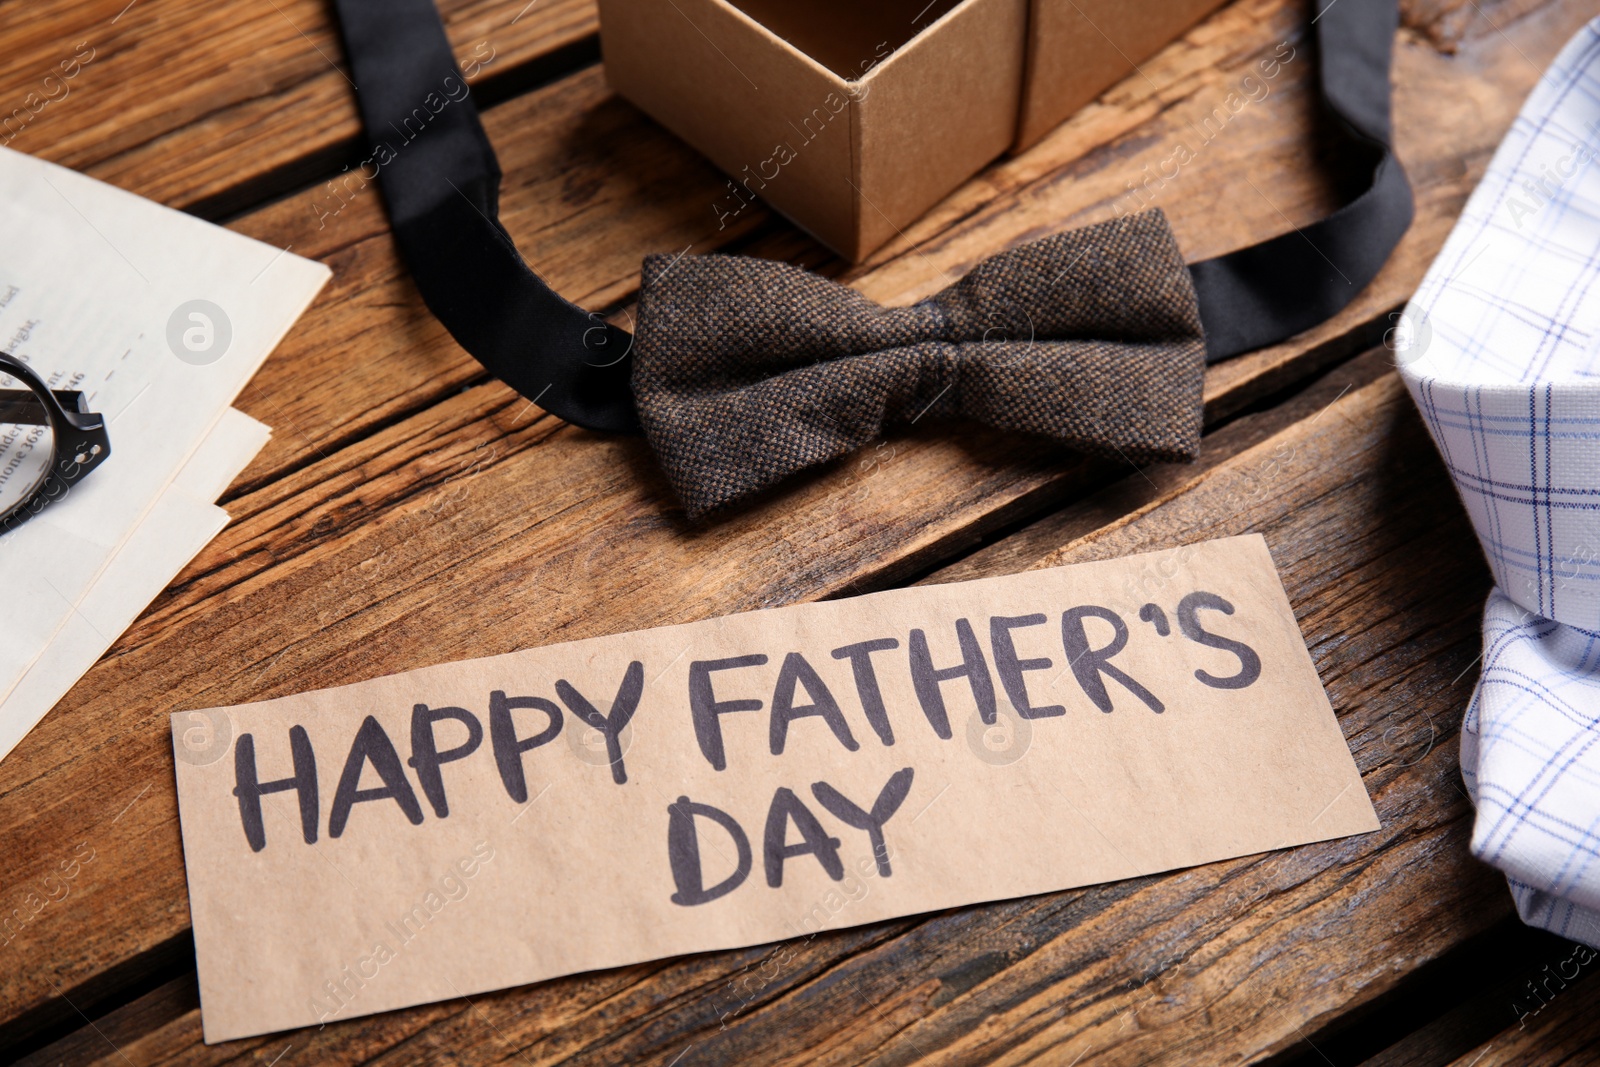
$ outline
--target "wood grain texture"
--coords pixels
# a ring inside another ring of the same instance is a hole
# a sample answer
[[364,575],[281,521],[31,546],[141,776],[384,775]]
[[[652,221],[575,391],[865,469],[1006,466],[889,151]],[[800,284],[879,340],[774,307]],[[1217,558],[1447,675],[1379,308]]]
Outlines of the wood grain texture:
[[[330,1],[292,0],[203,4],[171,0],[34,0],[0,6],[0,38],[7,46],[0,55],[0,144],[71,167],[171,206],[215,213],[236,208],[249,191],[283,191],[351,160],[360,143],[360,129]],[[587,42],[591,53],[598,24],[593,0],[541,0],[527,13],[528,0],[440,0],[441,13],[459,61],[486,62],[473,80],[479,85]],[[274,173],[281,176],[277,190],[261,184]]]
[[[148,1029],[118,1030],[134,1063],[206,1063],[241,1055],[266,1060],[289,1044],[318,1063],[524,1062],[532,1064],[667,1063],[689,1047],[699,1063],[1171,1063],[1244,1061],[1287,1047],[1327,1019],[1372,996],[1510,912],[1502,881],[1467,854],[1470,809],[1458,783],[1454,740],[1469,684],[1487,575],[1448,482],[1381,350],[1335,373],[1295,401],[1212,435],[1210,469],[1158,468],[1071,508],[1089,521],[1108,509],[1120,517],[1027,562],[1040,567],[1253,531],[1265,534],[1384,827],[1374,834],[1115,884],[867,926],[792,944],[614,970],[267,1039],[202,1049],[193,1005]],[[932,580],[1009,572],[1023,562],[1001,544]]]
[[1424,36],[1436,47],[1449,54],[1455,54],[1465,39],[1486,34],[1503,32],[1502,27],[1509,26],[1538,7],[1536,0],[1443,0],[1401,0],[1402,21],[1405,26]]
[[[1258,522],[1269,532],[1309,637],[1387,824],[1377,843],[1339,843],[1158,879],[849,931],[797,947],[775,979],[746,999],[740,976],[775,950],[722,954],[577,978],[462,1004],[421,1008],[317,1035],[315,1060],[667,1062],[692,1041],[716,1061],[763,1060],[787,1027],[824,1062],[1002,1059],[1176,1063],[1214,1020],[1226,1056],[1258,1056],[1384,988],[1509,907],[1497,878],[1464,862],[1466,804],[1455,789],[1451,712],[1465,696],[1484,579],[1447,487],[1398,394],[1362,363],[1363,383],[1323,414],[1286,406],[1290,427],[1253,414],[1211,435],[1203,465],[1135,476],[1009,436],[976,431],[898,434],[710,528],[686,527],[639,442],[596,437],[562,425],[483,376],[426,313],[397,265],[373,189],[333,195],[321,186],[240,220],[236,228],[330,263],[336,280],[247,391],[242,404],[279,431],[229,503],[237,519],[0,768],[0,904],[10,907],[80,842],[96,852],[68,895],[41,908],[0,953],[0,1023],[53,1024],[85,998],[141,981],[186,944],[187,918],[165,714],[345,682],[433,662],[897,584],[1109,482],[1114,488],[963,565],[1022,568],[1071,540],[1080,554]],[[608,95],[593,69],[491,110],[486,119],[507,168],[504,219],[525,250],[564,294],[594,306],[626,307],[643,252],[726,247],[817,265],[891,304],[917,299],[1001,247],[1114,213],[1116,200],[1275,43],[1301,32],[1300,8],[1280,0],[1242,0],[1190,34],[1033,151],[990,168],[869,263],[849,272],[787,226],[755,210],[720,232],[711,206],[724,181],[703,161]],[[1334,322],[1286,345],[1215,368],[1206,386],[1212,424],[1368,346],[1419,278],[1538,70],[1586,16],[1583,4],[1553,0],[1506,31],[1468,39],[1452,59],[1408,31],[1397,55],[1400,148],[1418,188],[1419,222],[1380,281]],[[1192,258],[1222,252],[1325,212],[1335,193],[1305,152],[1314,143],[1308,63],[1301,61],[1158,196]],[[138,1029],[153,1058],[273,1057],[267,1043],[200,1051],[189,1014]],[[1318,939],[1340,939],[1324,993],[1301,995]],[[1392,741],[1422,731],[1431,715],[1440,744],[1397,768]],[[1285,445],[1317,461],[1279,481]],[[1168,980],[1185,992],[1140,1008]],[[717,1029],[729,1003],[744,1004],[726,1035]]]
[[[361,411],[360,433],[416,403],[406,379],[431,398],[475,374],[459,354],[454,380],[428,364],[445,341],[398,273],[370,189],[321,229],[306,202],[290,201],[262,214],[322,235],[338,273],[333,291],[256,381],[245,404],[277,427],[290,454],[270,474],[316,460],[234,503],[242,519],[119,647],[110,660],[0,770],[9,820],[4,837],[26,871],[52,863],[51,847],[112,818],[136,820],[151,811],[162,848],[134,836],[116,866],[133,886],[122,931],[69,938],[76,952],[56,964],[67,985],[175,937],[186,926],[159,716],[175,707],[229,702],[366,676],[434,660],[822,595],[893,580],[1086,481],[1082,466],[1006,437],[908,438],[821,478],[709,533],[682,529],[638,446],[557,429],[495,385],[455,397],[341,450],[337,435],[319,445],[296,407],[305,397]],[[514,230],[557,201],[559,221],[539,227],[567,256],[569,274],[631,261],[629,211],[641,204],[658,226],[692,233],[696,158],[665,136],[618,138],[634,152],[680,161],[680,169],[650,167],[656,187],[618,187],[613,167],[596,167],[606,180],[570,198],[554,156],[593,141],[574,132],[632,119],[588,73],[491,114],[509,135],[497,138],[538,197],[507,204]],[[953,228],[1027,229],[1043,184],[1077,185],[1032,174],[1044,148],[1002,166],[1021,186],[988,190],[1020,201],[1007,211],[991,205]],[[905,286],[945,269],[930,257],[959,253],[985,235],[962,232],[861,276],[865,288],[880,274]],[[1251,27],[1238,64],[1296,25],[1292,15],[1248,4],[1222,39],[1236,41]],[[1318,190],[1288,143],[1278,156],[1286,188],[1301,188],[1298,210],[1316,214]],[[661,573],[675,576],[630,617],[597,615],[592,602],[639,597]],[[58,911],[57,925],[99,930],[97,904],[86,894]],[[4,989],[26,1005],[56,990],[36,974]],[[544,602],[534,614],[510,606],[530,588]],[[1238,226],[1238,215],[1210,212],[1190,222]],[[451,610],[461,588],[488,609]],[[925,501],[941,515],[933,524],[907,501]],[[165,799],[150,797],[121,812],[151,782]],[[155,699],[128,700],[131,676]],[[172,641],[141,648],[141,637],[160,630]],[[564,137],[515,120],[563,124]],[[341,247],[347,229],[377,235]],[[1208,69],[1181,49],[1173,63]],[[600,573],[621,585],[591,587]],[[1217,48],[1202,33],[1193,48]]]

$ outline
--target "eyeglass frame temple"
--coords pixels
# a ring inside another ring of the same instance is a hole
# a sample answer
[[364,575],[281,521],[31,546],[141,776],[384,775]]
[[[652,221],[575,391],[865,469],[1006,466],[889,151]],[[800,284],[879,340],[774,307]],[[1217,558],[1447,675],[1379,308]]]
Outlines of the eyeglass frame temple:
[[[87,411],[86,397],[78,390],[53,390],[24,362],[8,352],[0,352],[0,374],[20,379],[31,387],[26,391],[46,408],[46,414],[73,428],[83,432],[104,431],[104,419],[98,414]],[[0,390],[0,397],[19,390]]]
[[[8,352],[0,352],[0,373],[22,381],[31,400],[44,409],[46,417],[53,430],[49,473],[29,497],[14,510],[0,519],[0,531],[7,531],[63,495],[73,485],[110,457],[111,447],[104,419],[100,414],[87,411],[87,400],[81,392],[69,390],[54,391],[24,362]],[[0,390],[0,396],[19,390]],[[38,507],[31,506],[42,498],[45,502]]]

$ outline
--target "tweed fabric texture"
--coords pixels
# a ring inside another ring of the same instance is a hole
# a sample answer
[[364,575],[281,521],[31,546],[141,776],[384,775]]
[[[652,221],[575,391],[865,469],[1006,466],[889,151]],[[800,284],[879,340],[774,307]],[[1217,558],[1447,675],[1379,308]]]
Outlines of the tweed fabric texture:
[[847,454],[873,441],[890,425],[958,415],[1002,429],[1045,435],[1079,450],[1138,462],[1193,459],[1200,443],[1205,346],[1194,288],[1165,216],[1156,210],[1026,244],[981,263],[957,284],[914,306],[887,309],[845,286],[780,262],[732,256],[650,257],[644,264],[634,355],[633,387],[642,425],[672,485],[693,519],[743,500],[800,470]]

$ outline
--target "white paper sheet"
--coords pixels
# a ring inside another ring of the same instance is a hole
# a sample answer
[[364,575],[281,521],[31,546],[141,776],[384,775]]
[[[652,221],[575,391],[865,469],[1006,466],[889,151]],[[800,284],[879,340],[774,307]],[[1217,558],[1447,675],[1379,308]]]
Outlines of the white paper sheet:
[[[245,384],[330,276],[328,268],[57,166],[0,148],[0,321],[0,348],[24,359],[55,388],[80,388],[109,422],[111,457],[69,494],[0,542],[0,589],[5,590],[6,641],[0,643],[0,700],[10,696],[154,507]],[[162,563],[151,568],[171,579],[171,560],[192,558],[199,532],[215,525],[215,518],[178,520],[174,503],[144,543],[168,534],[182,543],[157,546]]]
[[0,759],[4,757],[82,677],[190,561],[226,526],[230,516],[214,502],[271,437],[268,427],[230,407],[144,520],[114,557],[38,659],[0,706]]

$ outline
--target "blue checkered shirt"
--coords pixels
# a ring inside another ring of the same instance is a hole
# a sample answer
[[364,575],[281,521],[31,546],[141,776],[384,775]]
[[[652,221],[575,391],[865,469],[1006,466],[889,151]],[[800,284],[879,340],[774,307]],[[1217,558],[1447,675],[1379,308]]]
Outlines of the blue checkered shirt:
[[1400,323],[1400,370],[1451,473],[1497,582],[1485,610],[1481,677],[1464,719],[1461,750],[1463,776],[1477,809],[1471,847],[1475,855],[1505,872],[1523,921],[1600,948],[1600,355],[1600,19],[1593,21],[1568,44],[1529,98]]

